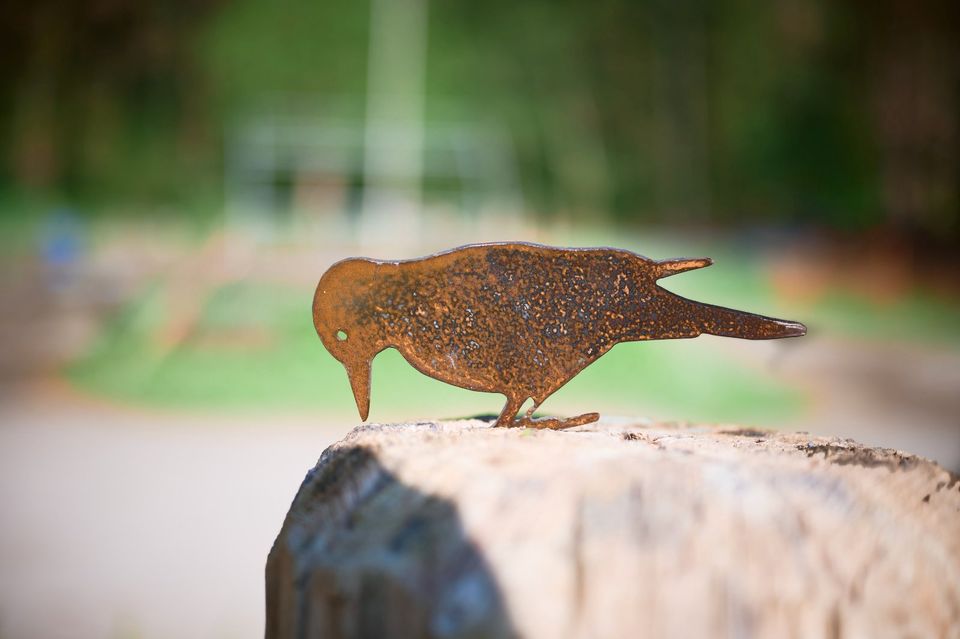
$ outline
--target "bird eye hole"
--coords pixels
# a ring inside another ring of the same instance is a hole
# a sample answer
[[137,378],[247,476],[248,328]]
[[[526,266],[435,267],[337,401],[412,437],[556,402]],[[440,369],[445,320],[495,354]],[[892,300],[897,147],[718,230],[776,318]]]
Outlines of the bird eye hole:
[[348,336],[346,332],[347,331],[345,331],[341,329],[336,332],[336,336],[337,340],[342,342],[346,340]]

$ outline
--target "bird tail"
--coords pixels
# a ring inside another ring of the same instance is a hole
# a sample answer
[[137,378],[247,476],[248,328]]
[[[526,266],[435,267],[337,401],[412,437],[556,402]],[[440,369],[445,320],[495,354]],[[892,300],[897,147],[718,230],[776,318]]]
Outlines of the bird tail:
[[757,340],[762,339],[776,339],[806,335],[806,326],[799,322],[769,317],[743,311],[687,300],[685,300],[685,317],[692,318],[700,333],[704,333],[718,336]]
[[660,261],[656,263],[657,269],[656,279],[662,278],[692,270],[706,267],[712,265],[713,261],[709,258],[674,258]]
[[[687,299],[656,286],[662,300],[652,326],[647,321],[640,333],[647,339],[694,337],[701,334],[707,334],[745,339],[773,339],[802,336],[806,333],[806,327],[798,322],[773,318]],[[709,258],[676,258],[656,262],[655,278],[657,279],[709,266],[714,262]]]

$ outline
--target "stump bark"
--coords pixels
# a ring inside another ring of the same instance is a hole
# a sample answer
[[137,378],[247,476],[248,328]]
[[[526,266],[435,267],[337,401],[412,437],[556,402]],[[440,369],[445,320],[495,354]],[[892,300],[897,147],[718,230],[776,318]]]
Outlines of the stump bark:
[[930,461],[894,450],[866,448],[852,441],[720,426],[675,425],[609,419],[563,432],[495,428],[480,420],[361,426],[326,451],[301,485],[266,564],[267,637],[605,637],[960,637],[960,480]]

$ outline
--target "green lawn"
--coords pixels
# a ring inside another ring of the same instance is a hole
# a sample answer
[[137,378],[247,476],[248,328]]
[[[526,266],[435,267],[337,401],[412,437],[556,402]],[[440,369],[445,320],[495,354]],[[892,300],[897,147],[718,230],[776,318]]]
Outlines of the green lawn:
[[[92,350],[68,369],[69,378],[83,389],[124,402],[169,409],[274,413],[320,409],[349,419],[357,416],[343,368],[324,350],[312,327],[309,306],[313,291],[246,282],[220,287],[207,298],[196,333],[173,350],[163,350],[155,343],[156,328],[166,315],[163,287],[156,286],[109,324]],[[568,413],[592,410],[674,419],[773,425],[803,411],[805,397],[771,378],[765,370],[750,367],[730,355],[731,349],[716,348],[720,338],[703,337],[691,340],[622,344],[596,362],[552,397],[543,407],[546,412]],[[860,339],[923,341],[955,348],[960,342],[960,307],[916,293],[882,309],[849,295],[828,295],[812,308],[778,308],[761,268],[738,253],[714,246],[702,253],[715,257],[716,266],[665,280],[661,284],[677,293],[703,301],[806,322],[812,333]],[[390,349],[378,356],[373,369],[372,420],[498,413],[504,401],[500,396],[469,392],[427,378],[405,363],[399,354]],[[651,241],[658,251],[648,253],[652,258],[701,253]],[[756,348],[756,344],[741,342],[740,349]]]
[[[310,291],[254,284],[233,284],[217,290],[207,301],[196,337],[165,353],[150,338],[164,314],[162,289],[155,288],[109,325],[92,352],[69,368],[69,377],[82,388],[129,403],[159,407],[198,410],[271,412],[322,409],[342,416],[356,416],[347,379],[340,364],[327,354],[313,330],[309,309]],[[791,416],[803,406],[800,395],[767,379],[763,373],[737,364],[708,343],[709,338],[618,346],[547,401],[544,410],[596,410],[681,419],[770,423]],[[380,420],[419,416],[447,416],[500,412],[503,397],[466,391],[427,378],[408,365],[396,351],[389,350],[379,355],[374,365],[371,419]],[[204,335],[239,335],[238,343],[209,342]],[[245,343],[243,334],[255,336]]]

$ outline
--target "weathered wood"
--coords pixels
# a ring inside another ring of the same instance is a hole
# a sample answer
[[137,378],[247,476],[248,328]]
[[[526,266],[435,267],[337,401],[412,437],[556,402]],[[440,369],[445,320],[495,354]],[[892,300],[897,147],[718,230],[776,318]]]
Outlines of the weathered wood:
[[494,428],[478,420],[359,427],[325,452],[298,492],[267,563],[267,637],[906,637],[960,637],[960,480],[930,461],[896,451],[865,448],[851,441],[715,426],[668,425],[609,420],[563,432]]

